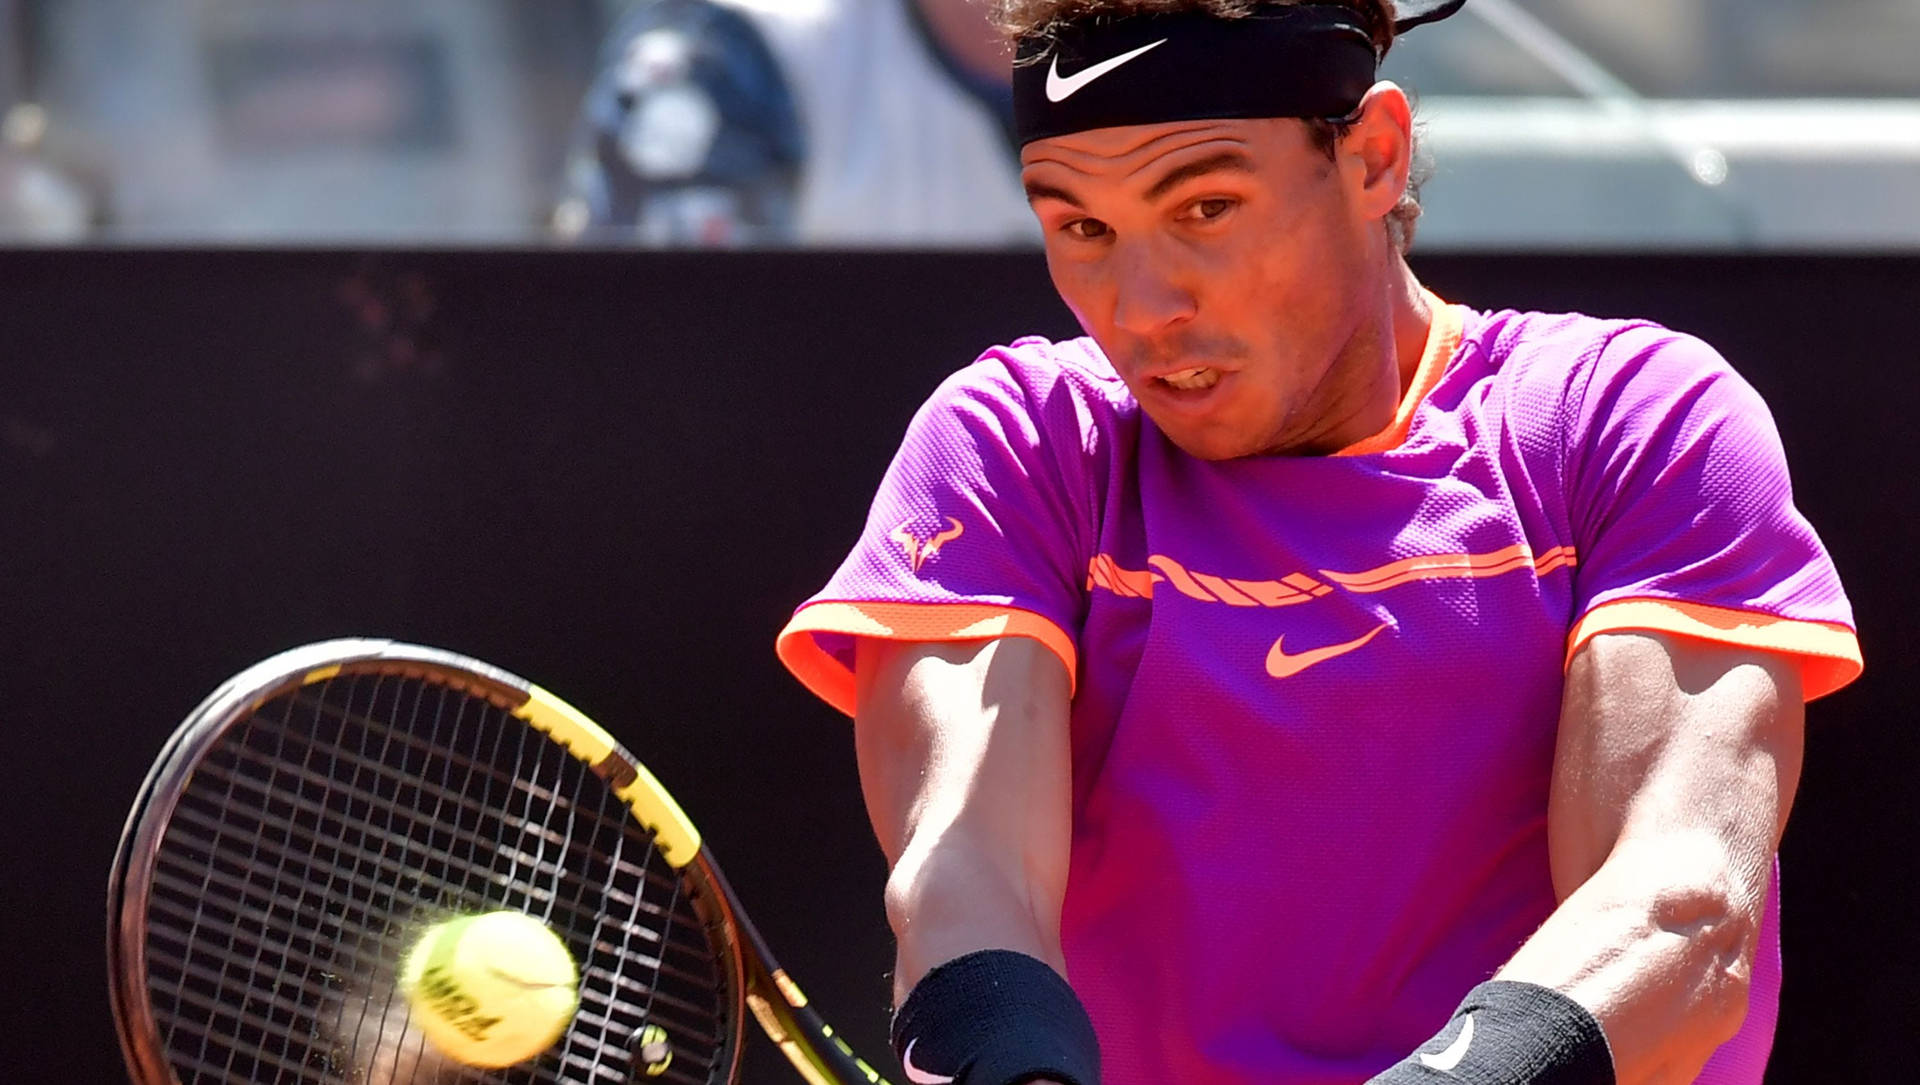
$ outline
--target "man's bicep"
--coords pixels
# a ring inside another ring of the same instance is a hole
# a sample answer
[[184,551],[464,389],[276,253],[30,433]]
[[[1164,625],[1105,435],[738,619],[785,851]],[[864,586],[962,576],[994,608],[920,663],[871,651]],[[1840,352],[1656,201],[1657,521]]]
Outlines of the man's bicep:
[[897,862],[913,829],[962,819],[1005,840],[1009,848],[1022,844],[1019,820],[991,816],[997,808],[1011,814],[1065,814],[1069,783],[1067,721],[1070,684],[1059,656],[1034,638],[1008,637],[992,640],[923,643],[861,638],[856,654],[856,748],[863,787],[879,840],[891,863]]
[[1727,858],[1745,869],[1764,866],[1779,841],[1798,781],[1805,732],[1799,666],[1793,659],[1738,646],[1648,632],[1597,635],[1579,650],[1569,667],[1560,724],[1549,813],[1553,874],[1558,895],[1564,900],[1625,842],[1694,842],[1733,850]]

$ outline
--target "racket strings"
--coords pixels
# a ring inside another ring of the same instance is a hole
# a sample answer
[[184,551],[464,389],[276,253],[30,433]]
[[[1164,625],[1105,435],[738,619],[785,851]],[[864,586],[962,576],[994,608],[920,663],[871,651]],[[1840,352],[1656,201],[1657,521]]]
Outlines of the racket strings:
[[[459,1075],[429,1053],[423,1036],[407,1031],[396,985],[388,982],[360,999],[342,997],[331,1035],[349,1038],[345,1063],[351,1068],[364,1068],[367,1085],[394,1085],[401,1080],[429,1078],[436,1083]],[[396,728],[365,726],[358,728],[363,741],[355,772],[370,765],[394,765],[395,736],[409,734],[420,725],[422,708],[430,699],[434,706],[424,749],[436,748],[443,724],[451,729],[447,749],[458,749],[459,722],[472,705],[463,699],[452,697],[444,687],[432,688],[414,686],[404,705],[396,704],[394,710],[406,712],[406,723]],[[396,794],[392,800],[374,807],[385,812],[383,827],[386,845],[397,851],[402,870],[416,869],[412,853],[415,834],[396,821],[395,812],[407,798]],[[348,684],[343,715],[354,719],[353,695],[360,687],[369,690],[370,704],[364,721],[372,722],[383,676],[375,675],[370,682]],[[356,954],[366,948],[366,934],[376,928],[371,920],[357,927],[352,943]],[[379,734],[380,748],[376,759],[369,761],[367,748],[374,734]],[[335,878],[344,866],[337,863],[330,867],[328,889],[334,895]],[[374,943],[381,964],[390,959],[385,942]],[[316,713],[324,712],[324,697],[311,699]],[[341,749],[331,751],[337,778]],[[447,709],[450,699],[456,707],[449,721]],[[374,1048],[371,1055],[359,1054],[365,1045]],[[421,796],[412,796],[416,808]],[[436,813],[441,796],[435,796]]]
[[[644,1026],[659,1025],[672,1039],[674,1060],[659,1082],[709,1082],[725,1075],[732,981],[684,880],[661,860],[648,833],[585,765],[492,703],[419,677],[353,673],[272,698],[225,732],[186,783],[153,858],[147,945],[149,997],[170,1059],[183,1082],[624,1082],[634,1079],[634,1048]],[[581,1010],[561,1042],[535,1061],[495,1072],[445,1064],[406,1023],[407,1009],[393,982],[406,950],[427,926],[450,915],[500,908],[519,909],[546,921],[576,954],[582,973]]]
[[[217,952],[218,969],[210,976],[204,964],[194,961],[189,947],[211,939],[216,932],[231,936],[242,915],[234,914],[222,923],[222,910],[203,882],[201,893],[190,898],[193,902],[193,921],[180,947],[179,969],[173,992],[178,1006],[200,1001],[209,981],[215,990],[228,984],[229,970],[244,961],[232,953]],[[282,989],[277,981],[264,998],[256,1001],[256,1012],[263,1012],[266,1028],[247,1032],[263,1058],[269,1058],[285,1067],[286,1045],[281,1045],[281,1052],[271,1055],[264,1050],[276,1034],[275,1028],[295,1024],[295,1014],[288,1012],[288,1001],[282,997]],[[209,1059],[213,1038],[211,1028],[201,1033],[191,1063],[198,1069],[212,1069]],[[235,864],[244,869],[258,862],[259,837],[251,839],[246,857]],[[220,1073],[230,1077],[241,1044],[236,1043],[228,1046],[228,1054]],[[223,802],[233,802],[234,781],[228,780]],[[245,975],[252,976],[259,961],[245,961]],[[176,1045],[169,1038],[169,1047],[177,1050],[185,1045]],[[215,1007],[202,1005],[198,1008],[210,1011]],[[150,947],[150,960],[158,955]],[[220,922],[223,930],[210,929]],[[209,852],[209,867],[214,856]]]

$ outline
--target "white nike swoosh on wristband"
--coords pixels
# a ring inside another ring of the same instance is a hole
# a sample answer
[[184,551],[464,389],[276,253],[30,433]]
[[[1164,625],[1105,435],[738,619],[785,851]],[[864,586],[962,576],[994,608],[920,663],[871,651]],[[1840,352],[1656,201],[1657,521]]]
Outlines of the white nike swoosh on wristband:
[[1461,1032],[1449,1047],[1437,1055],[1417,1053],[1417,1060],[1426,1067],[1443,1072],[1450,1072],[1462,1061],[1470,1046],[1473,1034],[1473,1018],[1470,1013],[1465,1019]]
[[1069,77],[1062,77],[1058,69],[1059,55],[1054,56],[1048,75],[1045,89],[1048,100],[1054,103],[1062,102],[1087,85],[1143,54],[1171,40],[1163,39],[1087,68]]
[[903,1069],[908,1080],[916,1085],[950,1085],[956,1079],[952,1076],[934,1074],[917,1068],[912,1061],[912,1054],[917,1038],[909,1042],[902,1056]]

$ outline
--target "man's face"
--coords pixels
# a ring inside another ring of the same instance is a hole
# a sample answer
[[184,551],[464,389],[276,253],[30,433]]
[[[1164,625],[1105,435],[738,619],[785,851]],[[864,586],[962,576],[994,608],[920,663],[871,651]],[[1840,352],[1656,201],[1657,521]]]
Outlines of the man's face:
[[1188,453],[1211,460],[1269,452],[1327,452],[1347,443],[1332,438],[1379,407],[1382,379],[1393,381],[1390,337],[1381,326],[1389,252],[1371,167],[1360,154],[1329,156],[1313,144],[1307,125],[1296,120],[1223,120],[1164,123],[1097,130],[1036,141],[1023,150],[1023,180],[1043,230],[1050,271],[1057,290],[1162,432]]

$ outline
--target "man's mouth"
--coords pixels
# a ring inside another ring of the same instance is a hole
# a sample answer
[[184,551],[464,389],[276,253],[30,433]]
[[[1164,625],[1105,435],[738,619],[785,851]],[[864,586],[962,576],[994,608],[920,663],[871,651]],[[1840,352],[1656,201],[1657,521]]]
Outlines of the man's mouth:
[[1215,368],[1206,366],[1198,366],[1164,375],[1154,378],[1173,388],[1185,391],[1197,391],[1209,388],[1218,382],[1221,376],[1221,371]]

